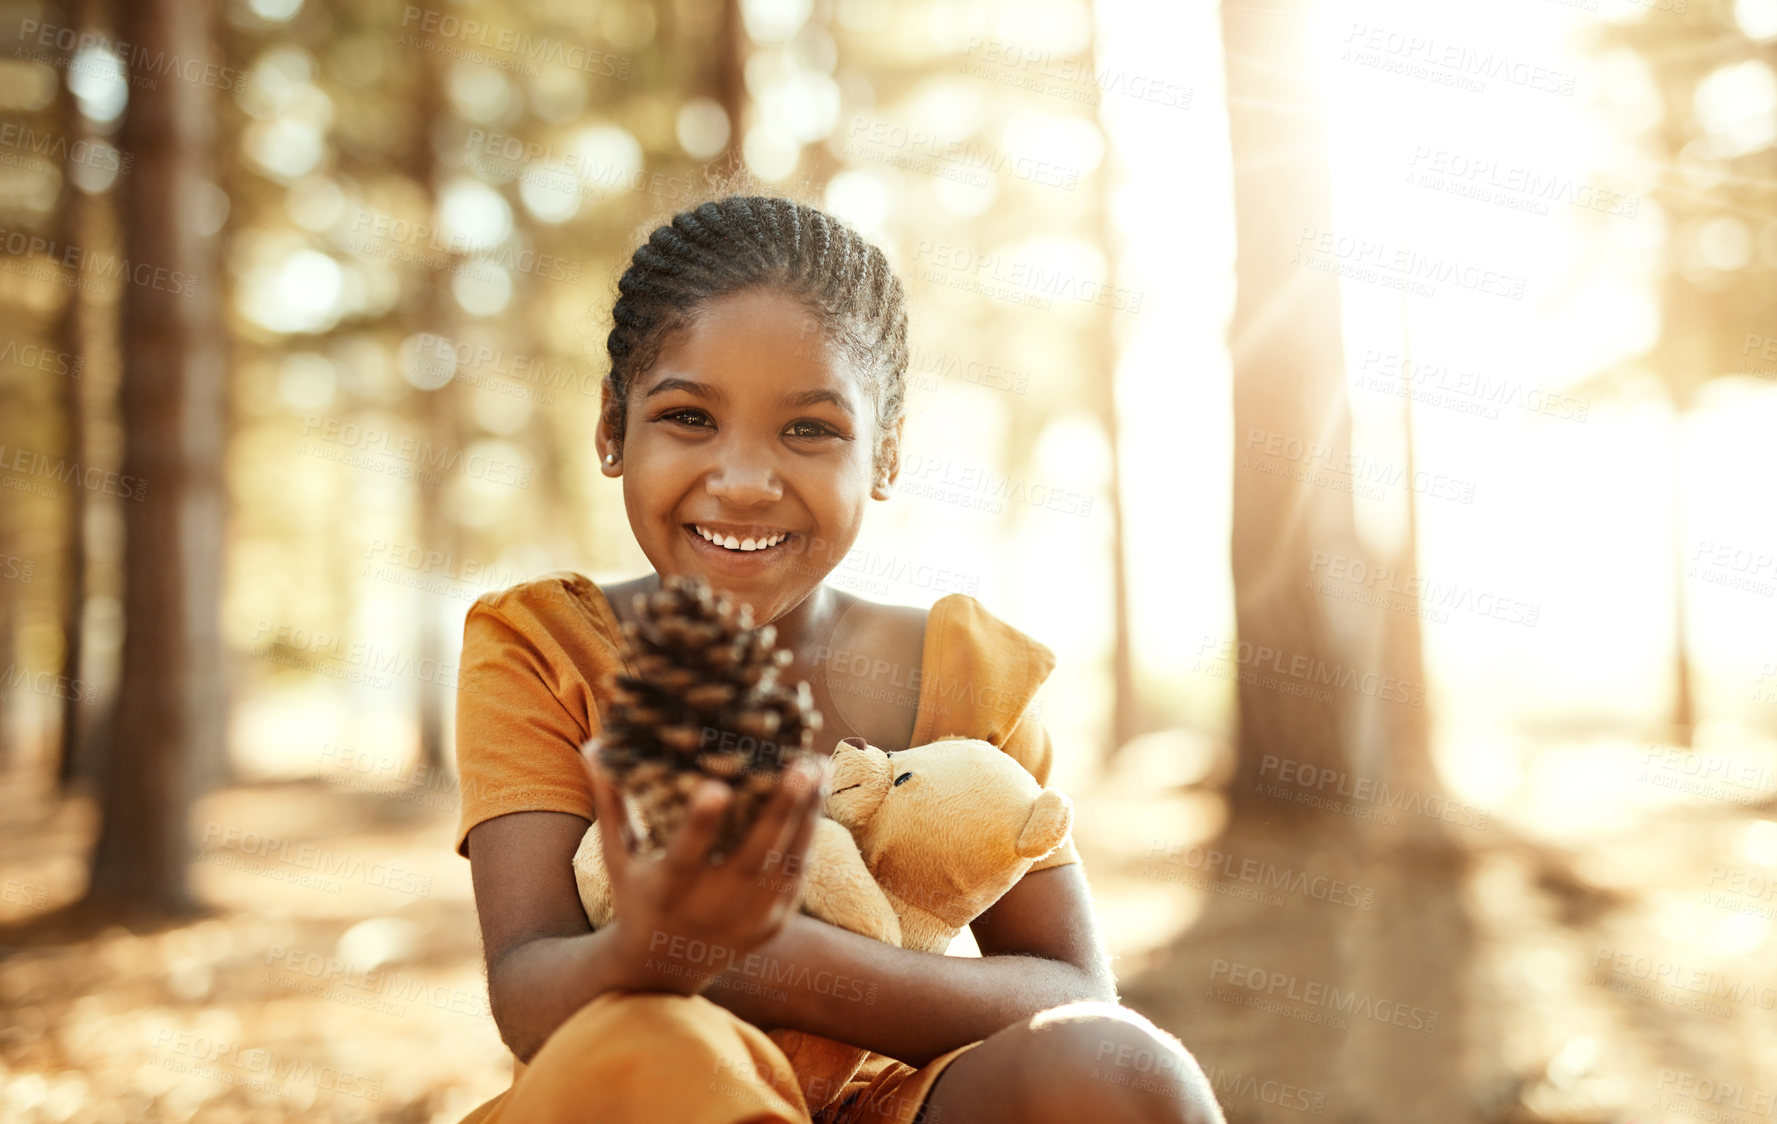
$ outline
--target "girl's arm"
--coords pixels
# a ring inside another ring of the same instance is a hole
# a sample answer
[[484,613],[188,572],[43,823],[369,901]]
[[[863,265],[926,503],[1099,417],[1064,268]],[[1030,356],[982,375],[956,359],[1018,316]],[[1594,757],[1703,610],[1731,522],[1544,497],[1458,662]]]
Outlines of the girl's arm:
[[[705,862],[727,800],[723,786],[709,780],[689,801],[685,820],[662,856],[643,859],[630,854],[617,794],[607,783],[594,779],[594,802],[618,914],[614,923],[592,933],[579,899],[571,860],[589,824],[576,814],[540,811],[511,813],[476,824],[467,837],[477,909],[480,918],[492,1013],[503,1040],[527,1064],[553,1031],[582,1006],[610,990],[637,990],[696,994],[708,986],[727,962],[757,949],[791,917],[802,880],[803,862],[817,820],[824,766],[785,769],[775,792],[740,845],[719,865]],[[685,957],[685,948],[705,949],[703,956]]]
[[982,957],[955,957],[897,948],[799,914],[747,958],[730,965],[703,992],[704,996],[763,1028],[789,1027],[867,1048],[918,1066],[954,1048],[984,1038],[1043,1009],[1078,1000],[1117,1001],[1115,986],[1096,929],[1085,878],[1078,863],[1029,873],[972,925]]
[[615,925],[593,933],[579,902],[571,861],[589,822],[570,813],[535,811],[502,815],[477,825],[468,833],[467,844],[486,961],[490,1006],[501,1038],[527,1065],[551,1032],[582,1006],[609,990],[664,990],[693,981],[668,976],[654,980],[651,987],[637,977],[645,965]]

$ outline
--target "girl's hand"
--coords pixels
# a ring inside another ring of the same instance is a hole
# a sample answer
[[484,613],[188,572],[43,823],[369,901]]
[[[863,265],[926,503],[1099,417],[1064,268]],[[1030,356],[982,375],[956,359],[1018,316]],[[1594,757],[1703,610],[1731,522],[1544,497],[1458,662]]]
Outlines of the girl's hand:
[[734,961],[775,935],[797,905],[829,767],[821,759],[805,760],[783,770],[771,799],[738,847],[721,862],[712,865],[708,856],[730,794],[726,784],[708,779],[694,790],[678,833],[659,856],[637,855],[617,786],[598,763],[596,742],[583,755],[593,789],[594,803],[616,914],[612,925],[639,989],[697,994]]

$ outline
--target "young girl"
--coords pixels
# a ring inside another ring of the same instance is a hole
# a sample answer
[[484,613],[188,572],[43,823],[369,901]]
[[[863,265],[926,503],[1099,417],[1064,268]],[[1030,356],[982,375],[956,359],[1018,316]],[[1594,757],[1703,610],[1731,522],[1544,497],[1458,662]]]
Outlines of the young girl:
[[[1221,1121],[1208,1081],[1178,1041],[1117,1003],[1077,854],[1068,839],[971,926],[982,957],[950,957],[896,948],[801,915],[793,906],[825,779],[791,768],[746,841],[719,865],[705,859],[726,792],[707,781],[673,845],[659,858],[631,854],[615,792],[578,751],[601,727],[603,673],[622,666],[620,631],[635,593],[658,589],[662,575],[696,575],[753,609],[793,654],[785,681],[808,680],[824,721],[816,746],[823,755],[848,735],[893,752],[953,733],[994,743],[1046,782],[1052,743],[1028,704],[1055,664],[1051,651],[957,592],[925,611],[874,604],[822,583],[855,542],[869,499],[887,500],[899,471],[907,348],[903,289],[880,251],[827,213],[783,198],[731,195],[678,214],[637,248],[618,285],[597,446],[605,475],[620,478],[630,525],[654,572],[603,590],[579,574],[554,575],[480,598],[467,613],[456,733],[463,802],[457,850],[471,861],[494,1020],[519,1062],[513,1087],[469,1116],[469,1121],[727,1124],[743,1121]],[[764,1032],[782,1026],[872,1050],[860,1072],[843,1089],[819,1089]],[[613,924],[591,932],[578,898],[570,860],[590,820],[599,823],[618,910]]]

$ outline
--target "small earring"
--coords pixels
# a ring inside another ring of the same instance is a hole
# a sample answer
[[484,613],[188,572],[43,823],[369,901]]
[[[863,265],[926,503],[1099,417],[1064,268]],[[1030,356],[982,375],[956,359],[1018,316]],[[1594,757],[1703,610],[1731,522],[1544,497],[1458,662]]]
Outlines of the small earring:
[[603,457],[605,465],[615,465],[617,461],[616,455],[608,453]]

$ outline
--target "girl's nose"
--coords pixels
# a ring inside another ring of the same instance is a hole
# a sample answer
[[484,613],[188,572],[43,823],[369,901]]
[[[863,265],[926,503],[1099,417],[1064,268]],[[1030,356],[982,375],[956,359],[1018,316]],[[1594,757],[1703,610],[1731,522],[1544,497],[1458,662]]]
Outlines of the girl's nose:
[[712,496],[729,501],[737,505],[746,505],[774,501],[782,497],[782,484],[769,458],[730,456],[722,459],[706,478],[706,488]]

